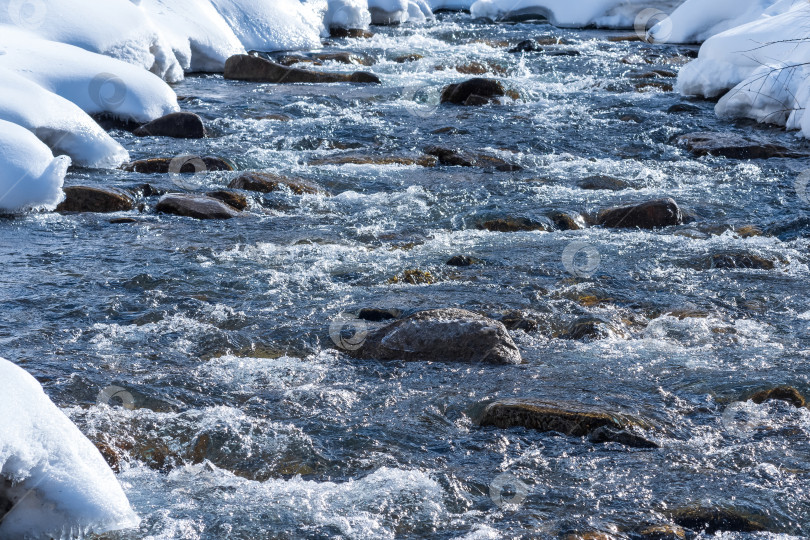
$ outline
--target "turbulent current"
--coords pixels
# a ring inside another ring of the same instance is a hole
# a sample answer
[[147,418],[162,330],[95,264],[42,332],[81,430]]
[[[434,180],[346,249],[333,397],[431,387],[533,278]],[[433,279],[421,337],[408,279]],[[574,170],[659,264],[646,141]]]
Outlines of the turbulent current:
[[[222,222],[154,215],[155,197],[142,197],[143,210],[118,215],[38,213],[0,220],[3,304],[0,331],[3,354],[36,376],[52,398],[109,459],[142,523],[140,530],[106,535],[114,539],[401,538],[558,538],[589,530],[629,539],[645,526],[670,523],[672,510],[692,506],[731,509],[757,518],[782,539],[810,537],[810,412],[774,400],[758,405],[743,398],[756,391],[782,385],[810,389],[808,247],[810,201],[803,178],[810,159],[740,160],[693,156],[674,141],[682,134],[709,130],[759,135],[806,151],[794,136],[762,125],[716,119],[713,103],[687,100],[666,87],[696,49],[611,39],[618,32],[560,30],[541,23],[481,25],[462,14],[442,14],[434,25],[379,28],[371,39],[330,41],[324,50],[353,52],[374,61],[369,68],[329,62],[313,69],[374,71],[383,85],[274,85],[227,81],[217,75],[192,76],[175,87],[184,109],[203,116],[211,136],[198,141],[134,137],[123,130],[113,132],[135,159],[187,155],[222,156],[241,170],[264,170],[313,182],[322,192],[254,194],[248,214]],[[341,314],[372,308],[403,312],[456,306],[508,321],[525,363],[508,366],[356,360],[337,349],[333,338],[352,334]],[[648,420],[643,434],[660,448],[640,449],[552,433],[478,426],[475,413],[488,399],[530,397],[624,409]],[[558,212],[590,217],[605,207],[671,196],[684,210],[688,224],[649,231],[605,229],[499,232],[480,227],[487,220],[506,218],[550,223]],[[73,168],[65,184],[203,192],[225,187],[238,171],[171,176]],[[442,87],[475,76],[499,77],[513,94],[501,104],[472,107],[438,105]],[[521,170],[414,164],[430,144],[503,159]],[[536,52],[508,52],[524,39],[554,37],[561,42]],[[445,264],[455,254],[474,259],[468,267]],[[762,538],[765,533],[727,532],[723,538]],[[757,262],[728,268],[723,256]],[[135,223],[109,223],[113,217],[134,217]]]

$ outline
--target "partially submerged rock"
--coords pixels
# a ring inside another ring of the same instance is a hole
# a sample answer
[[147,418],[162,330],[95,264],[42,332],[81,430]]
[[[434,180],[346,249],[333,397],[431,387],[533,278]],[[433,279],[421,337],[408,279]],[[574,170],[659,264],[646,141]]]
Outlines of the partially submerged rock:
[[132,210],[133,202],[131,198],[121,191],[87,186],[72,186],[64,188],[65,200],[57,206],[56,212],[83,212],[106,213]]
[[506,217],[504,218],[497,218],[484,221],[478,224],[478,228],[494,232],[508,232],[531,231],[547,231],[550,229],[547,224],[530,218],[522,217]]
[[205,196],[185,194],[170,193],[165,195],[161,198],[156,206],[156,212],[200,219],[229,219],[237,216],[239,213],[227,204],[217,199]]
[[164,116],[141,126],[132,132],[133,134],[140,137],[151,136],[159,136],[177,138],[186,138],[197,139],[204,138],[206,134],[205,128],[202,120],[198,115],[189,112],[176,112]]
[[777,157],[798,158],[807,156],[807,152],[797,152],[782,145],[773,143],[754,137],[748,137],[732,133],[704,132],[681,135],[677,140],[678,144],[684,146],[696,156],[704,156],[708,155],[719,156],[736,159],[765,159]]
[[697,506],[678,509],[672,512],[672,519],[680,526],[698,532],[702,532],[709,535],[713,535],[717,532],[759,532],[767,530],[765,525],[766,519],[762,516],[752,515],[744,511],[730,508],[719,508]]
[[551,431],[573,436],[585,436],[606,425],[618,431],[624,430],[631,422],[626,416],[594,407],[571,402],[554,402],[528,398],[526,399],[505,399],[494,401],[486,406],[478,423],[483,426],[493,426],[504,429],[515,427],[521,427],[546,432]]
[[683,224],[684,220],[683,214],[680,208],[672,198],[665,198],[637,204],[611,208],[601,211],[597,218],[597,224],[609,228],[635,228],[650,229]]
[[749,399],[755,403],[760,404],[764,403],[768,401],[777,400],[786,402],[798,408],[802,408],[808,406],[805,398],[796,388],[789,386],[782,386],[774,388],[760,391],[752,395]]
[[681,526],[665,524],[666,525],[652,525],[641,529],[638,533],[642,540],[686,540],[686,532]]
[[463,309],[447,308],[419,312],[378,329],[370,331],[360,348],[348,353],[358,358],[381,360],[427,361],[443,361],[473,363],[518,364],[522,361],[519,351],[503,324],[484,316]]
[[351,74],[312,71],[288,67],[257,56],[245,55],[236,55],[231,57],[226,61],[224,75],[226,79],[269,83],[282,84],[305,83],[368,83],[379,84],[380,80],[376,75],[365,72],[355,72]]
[[280,189],[284,186],[288,187],[294,194],[315,194],[319,192],[318,188],[301,179],[292,179],[283,177],[272,173],[264,172],[246,172],[231,181],[228,187],[232,189],[237,189],[262,193],[269,193]]
[[450,103],[460,105],[480,105],[488,103],[496,98],[505,96],[506,94],[503,84],[499,81],[494,79],[480,78],[475,78],[456,84],[451,84],[444,88],[440,99],[441,103]]
[[243,195],[234,191],[224,190],[218,190],[216,191],[208,192],[206,196],[222,201],[238,211],[244,211],[248,206],[248,199]]
[[775,268],[775,262],[765,258],[754,254],[742,252],[728,252],[724,253],[718,253],[710,256],[705,262],[709,269],[748,269],[771,270]]
[[219,157],[209,156],[202,157],[194,156],[181,156],[173,158],[153,158],[131,162],[122,166],[122,169],[126,171],[147,174],[157,174],[178,173],[189,174],[214,171],[233,171],[233,166],[225,160]]
[[521,166],[504,160],[499,157],[480,153],[476,154],[462,150],[436,145],[432,145],[424,148],[424,152],[429,156],[435,156],[438,160],[438,164],[446,166],[477,167],[505,172],[512,172],[522,170]]

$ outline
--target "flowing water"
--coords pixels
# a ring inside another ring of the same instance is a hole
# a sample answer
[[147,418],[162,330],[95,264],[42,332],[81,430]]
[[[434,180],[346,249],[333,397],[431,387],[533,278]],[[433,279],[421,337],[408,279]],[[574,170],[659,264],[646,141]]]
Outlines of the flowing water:
[[[607,40],[618,32],[561,30],[539,23],[481,25],[462,14],[446,14],[427,27],[378,28],[371,40],[334,40],[326,49],[369,54],[382,86],[279,86],[226,81],[219,75],[193,76],[175,87],[184,108],[204,116],[212,135],[204,140],[138,139],[121,130],[114,133],[136,158],[190,154],[224,156],[242,170],[263,169],[312,181],[328,194],[273,193],[254,197],[249,215],[227,221],[204,221],[132,212],[138,223],[110,224],[110,214],[36,214],[0,220],[3,313],[0,322],[1,353],[33,373],[82,430],[118,461],[118,476],[143,522],[139,531],[111,534],[108,538],[558,538],[573,531],[604,531],[626,539],[646,524],[667,523],[670,509],[692,504],[733,508],[764,517],[781,538],[810,536],[810,412],[780,403],[735,403],[756,390],[786,384],[809,390],[808,199],[793,185],[810,160],[695,158],[672,142],[676,135],[697,131],[760,132],[775,140],[801,146],[792,135],[744,122],[733,124],[714,118],[712,102],[691,102],[691,113],[666,112],[683,97],[653,87],[637,92],[635,74],[679,70],[692,48]],[[411,311],[439,307],[462,307],[498,318],[517,309],[537,324],[511,332],[526,362],[519,366],[359,361],[339,352],[329,335],[337,316],[367,307]],[[479,428],[473,421],[479,402],[516,395],[623,408],[650,420],[645,435],[661,446],[647,451],[522,429]],[[492,232],[476,227],[485,219],[509,216],[545,220],[555,211],[591,214],[603,207],[661,197],[673,196],[693,219],[686,225],[653,231],[608,230]],[[414,157],[430,143],[488,153],[523,167],[514,173],[470,167],[362,164],[329,165],[317,160],[348,155]],[[482,108],[437,106],[442,86],[471,77],[454,69],[477,61],[521,96]],[[147,182],[162,189],[204,191],[225,186],[237,173],[216,172],[179,177],[73,169],[66,183],[130,187]],[[580,56],[509,52],[504,43],[546,36],[562,37]],[[742,251],[775,261],[773,270],[710,268],[712,254]],[[584,316],[607,321],[600,339],[566,339],[566,327]],[[582,180],[600,174],[625,183],[620,190],[582,190]],[[429,272],[435,283],[389,282],[410,268]],[[444,264],[457,253],[479,260],[466,268]],[[501,498],[490,496],[492,483],[509,483]],[[328,62],[322,69],[350,71],[357,67]],[[423,56],[401,64],[394,59],[410,53]],[[754,538],[754,533],[728,533],[723,538]]]

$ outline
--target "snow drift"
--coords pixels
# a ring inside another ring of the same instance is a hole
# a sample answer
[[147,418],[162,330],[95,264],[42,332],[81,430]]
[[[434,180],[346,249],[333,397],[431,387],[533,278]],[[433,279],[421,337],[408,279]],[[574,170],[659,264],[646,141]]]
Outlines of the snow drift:
[[[5,68],[0,68],[0,119],[17,124],[29,130],[48,146],[56,154],[68,154],[75,164],[83,167],[113,168],[130,159],[128,152],[105,132],[99,125],[76,105],[64,98],[46,90],[35,83]],[[31,102],[36,103],[36,107],[31,106]]]
[[105,113],[117,117],[144,123],[179,109],[174,91],[159,78],[141,67],[84,50],[74,46],[41,39],[28,32],[12,27],[0,25],[0,65],[36,83],[43,88],[72,102],[89,114]]
[[787,12],[794,4],[805,3],[805,0],[715,0],[708,2],[701,0],[687,0],[670,15],[668,20],[659,23],[649,30],[650,41],[676,43],[700,43],[717,34],[753,21],[765,14],[772,15]]
[[583,27],[594,26],[606,28],[633,28],[638,14],[646,9],[670,11],[680,2],[676,0],[553,0],[478,0],[469,8],[473,17],[493,20],[535,18],[542,18],[559,27]]
[[803,113],[810,104],[810,71],[807,67],[810,57],[810,40],[808,34],[810,19],[810,3],[803,1],[784,0],[768,8],[758,19],[709,38],[701,48],[698,59],[684,67],[679,74],[678,89],[683,95],[715,97],[727,92],[716,106],[717,115],[729,117],[745,117],[801,130],[804,136],[810,136],[810,116]]
[[24,538],[43,539],[94,533],[137,526],[139,522],[114,475],[96,448],[49,399],[38,382],[24,370],[5,360],[0,359],[0,432],[0,468],[3,478],[0,488],[0,501],[7,507],[13,505],[0,524],[0,537],[11,540]]
[[[62,188],[65,175],[70,163],[70,158],[62,156],[55,158],[48,147],[27,130],[18,125],[0,119],[0,212],[14,212],[35,207],[46,207],[52,209],[59,203],[63,195]],[[0,387],[6,381],[0,379]],[[0,430],[0,438],[5,434]],[[5,404],[0,403],[0,409]]]

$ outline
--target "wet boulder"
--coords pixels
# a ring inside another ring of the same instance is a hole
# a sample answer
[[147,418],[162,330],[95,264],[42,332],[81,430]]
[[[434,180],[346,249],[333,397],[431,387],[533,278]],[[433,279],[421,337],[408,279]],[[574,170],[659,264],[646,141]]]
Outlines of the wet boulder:
[[547,223],[524,217],[506,217],[502,218],[496,218],[484,221],[478,224],[477,228],[494,232],[509,232],[532,231],[549,231],[550,229]]
[[460,267],[464,267],[473,265],[477,261],[473,258],[465,255],[455,255],[446,261],[445,265]]
[[395,319],[399,317],[399,312],[393,309],[363,308],[358,312],[357,317],[359,319],[374,322],[380,322]]
[[603,175],[594,175],[580,180],[578,184],[581,189],[590,190],[603,190],[618,191],[630,188],[630,184],[624,180],[614,177]]
[[506,94],[503,84],[499,81],[494,79],[480,78],[475,78],[456,84],[451,84],[444,88],[440,99],[441,103],[450,103],[460,105],[480,105],[488,103],[497,98],[505,96]]
[[205,196],[185,194],[170,193],[162,196],[155,208],[157,212],[199,219],[229,219],[237,216],[239,213],[227,204],[217,199]]
[[651,229],[675,225],[684,224],[684,217],[680,208],[672,198],[665,198],[637,204],[611,208],[601,211],[597,218],[597,224],[607,228],[634,228]]
[[704,132],[681,135],[676,142],[698,157],[708,155],[725,157],[735,159],[765,159],[777,157],[797,158],[808,156],[807,152],[799,152],[782,145],[763,140],[759,137],[745,136],[733,133]]
[[584,218],[579,214],[571,212],[554,212],[548,216],[553,224],[555,229],[564,231],[569,230],[579,230],[585,228],[586,224]]
[[288,67],[257,56],[245,55],[236,55],[229,58],[226,62],[224,74],[225,79],[282,84],[307,83],[364,83],[379,84],[380,80],[376,75],[365,72],[357,72],[350,74],[312,71]]
[[653,525],[645,527],[638,531],[639,537],[643,540],[686,540],[686,532],[681,526],[665,524],[666,525]]
[[334,39],[344,39],[348,38],[355,39],[370,39],[375,35],[371,32],[363,29],[354,29],[334,26],[329,28],[330,37]]
[[222,158],[211,156],[200,157],[196,156],[179,156],[174,158],[153,158],[131,162],[122,166],[124,171],[146,174],[158,174],[179,173],[188,174],[199,173],[209,171],[233,171],[233,166]]
[[285,186],[291,190],[294,194],[315,194],[320,191],[314,186],[301,179],[292,179],[283,177],[272,173],[262,172],[246,172],[232,180],[228,186],[229,188],[262,193],[269,193],[281,189]]
[[609,442],[613,442],[634,448],[659,448],[660,446],[654,442],[648,440],[643,437],[625,429],[620,430],[610,426],[603,426],[596,429],[588,434],[588,440],[595,444],[600,444]]
[[245,210],[248,206],[248,199],[243,195],[234,191],[224,190],[218,190],[206,193],[206,196],[219,200],[239,211]]
[[161,137],[199,139],[206,136],[205,128],[202,120],[198,115],[188,112],[177,112],[169,114],[145,124],[133,131],[134,135],[140,137],[152,136]]
[[775,262],[765,258],[754,254],[742,252],[726,252],[711,255],[708,259],[704,261],[704,266],[710,269],[747,269],[770,270],[775,269]]
[[610,322],[597,317],[587,316],[577,319],[568,325],[560,338],[570,340],[577,340],[588,341],[608,338],[615,334],[615,330]]
[[56,211],[62,213],[77,212],[106,213],[133,210],[133,200],[123,192],[118,190],[85,186],[72,186],[64,188],[65,200],[57,206]]
[[760,404],[773,400],[784,401],[798,408],[806,407],[807,403],[804,397],[796,388],[789,386],[782,386],[774,388],[760,391],[748,398],[755,403]]
[[348,353],[358,358],[384,360],[425,361],[442,361],[472,363],[518,364],[522,361],[519,350],[502,323],[476,313],[461,309],[445,308],[418,312],[405,318],[369,332],[360,348]]
[[432,145],[424,148],[424,152],[429,156],[434,156],[438,159],[438,164],[446,166],[477,167],[505,172],[512,172],[522,170],[521,166],[507,161],[499,157],[485,154],[475,154],[462,150],[435,145]]
[[754,515],[744,511],[731,508],[719,508],[697,506],[678,509],[672,512],[671,518],[677,525],[696,532],[702,532],[709,535],[713,535],[718,532],[760,532],[768,530],[765,525],[766,519],[762,516]]
[[493,426],[503,429],[522,427],[543,432],[557,432],[571,436],[586,436],[605,426],[617,431],[622,431],[635,422],[625,415],[595,407],[572,402],[555,402],[538,399],[525,398],[521,399],[503,399],[492,402],[485,407],[479,421],[481,426]]

